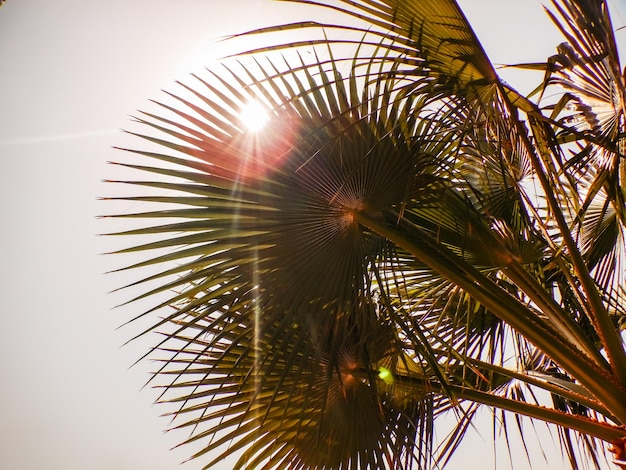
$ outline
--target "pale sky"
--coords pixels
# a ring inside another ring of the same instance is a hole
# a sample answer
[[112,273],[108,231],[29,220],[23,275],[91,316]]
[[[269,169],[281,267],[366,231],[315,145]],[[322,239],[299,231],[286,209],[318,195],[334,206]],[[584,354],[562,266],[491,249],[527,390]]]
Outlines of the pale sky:
[[[105,162],[126,157],[111,146],[132,145],[118,129],[128,127],[129,115],[160,96],[160,89],[175,90],[173,82],[199,70],[230,50],[228,43],[216,43],[217,37],[295,18],[306,19],[308,10],[266,0],[8,0],[0,10],[0,131],[2,240],[0,255],[0,470],[198,470],[202,461],[178,464],[189,456],[191,448],[170,449],[186,437],[180,433],[163,433],[170,420],[158,417],[166,409],[152,404],[157,393],[150,389],[140,390],[149,377],[150,363],[128,368],[157,339],[151,336],[126,346],[120,346],[138,330],[131,328],[114,329],[140,311],[139,306],[111,309],[128,296],[106,294],[133,277],[102,274],[122,263],[118,258],[98,254],[111,249],[111,241],[96,235],[112,228],[95,216],[111,211],[98,197],[112,194],[109,187],[100,181],[111,176],[111,167]],[[462,0],[465,10],[494,63],[538,61],[550,55],[559,41],[536,0]],[[448,469],[510,468],[504,449],[497,467],[493,466],[492,446],[488,422],[483,435],[470,436]],[[566,468],[557,459],[546,465],[539,456],[533,460],[533,470]],[[626,7],[618,0],[615,25],[622,26]],[[516,469],[532,468],[522,458],[516,462]],[[512,73],[507,81],[524,89]]]

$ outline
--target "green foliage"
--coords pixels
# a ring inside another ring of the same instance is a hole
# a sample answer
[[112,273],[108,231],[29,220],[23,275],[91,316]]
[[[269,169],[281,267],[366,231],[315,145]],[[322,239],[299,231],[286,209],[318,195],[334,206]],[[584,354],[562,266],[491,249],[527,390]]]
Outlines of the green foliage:
[[[153,379],[163,388],[162,401],[174,406],[178,427],[193,429],[188,442],[199,442],[208,468],[234,451],[242,451],[235,468],[424,468],[446,462],[458,445],[479,406],[485,405],[555,424],[573,469],[581,455],[576,448],[581,442],[597,467],[604,442],[623,442],[626,435],[626,358],[622,334],[626,317],[624,282],[626,162],[623,156],[624,89],[611,22],[604,1],[556,1],[552,18],[567,40],[553,57],[532,67],[545,70],[544,86],[563,97],[547,104],[531,101],[501,82],[458,6],[452,1],[347,0],[333,7],[346,26],[305,22],[265,28],[247,35],[304,30],[312,39],[255,50],[168,96],[158,112],[144,113],[135,120],[148,131],[136,133],[151,150],[125,149],[149,163],[122,164],[148,177],[130,183],[150,194],[121,198],[157,208],[116,217],[157,221],[119,234],[155,238],[122,252],[158,252],[129,268],[158,267],[158,271],[128,286],[153,285],[134,300],[157,295],[166,299],[138,317],[155,317],[151,328],[164,336],[151,353],[161,364]],[[240,123],[240,111],[251,99],[260,102],[270,115],[268,126],[254,133]],[[461,419],[445,442],[434,442],[434,422],[452,409]]]

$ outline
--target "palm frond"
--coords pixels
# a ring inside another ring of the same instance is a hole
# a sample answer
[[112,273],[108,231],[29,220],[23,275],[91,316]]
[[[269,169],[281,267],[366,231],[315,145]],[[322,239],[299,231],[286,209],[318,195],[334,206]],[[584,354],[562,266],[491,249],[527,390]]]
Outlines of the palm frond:
[[[610,270],[610,266],[619,268],[621,254],[624,250],[623,241],[619,235],[624,227],[624,174],[623,147],[625,91],[617,47],[607,6],[604,2],[555,2],[560,18],[552,14],[552,18],[568,41],[559,47],[559,54],[552,59],[557,66],[552,82],[568,91],[574,112],[562,116],[562,122],[572,123],[593,136],[593,140],[581,143],[581,147],[573,152],[567,164],[575,170],[580,179],[580,198],[584,201],[578,214],[579,228],[582,234],[581,243],[600,288],[604,291],[610,291],[623,282],[623,269]],[[605,216],[598,216],[599,211],[607,211],[614,216],[614,223],[605,223]]]

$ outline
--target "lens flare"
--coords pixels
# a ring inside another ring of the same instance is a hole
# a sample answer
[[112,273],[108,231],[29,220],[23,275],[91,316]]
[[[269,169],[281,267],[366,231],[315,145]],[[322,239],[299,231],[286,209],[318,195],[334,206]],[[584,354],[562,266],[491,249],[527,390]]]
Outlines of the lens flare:
[[262,129],[267,124],[269,117],[266,109],[257,101],[251,101],[243,107],[240,116],[241,121],[245,128],[251,131],[256,132]]

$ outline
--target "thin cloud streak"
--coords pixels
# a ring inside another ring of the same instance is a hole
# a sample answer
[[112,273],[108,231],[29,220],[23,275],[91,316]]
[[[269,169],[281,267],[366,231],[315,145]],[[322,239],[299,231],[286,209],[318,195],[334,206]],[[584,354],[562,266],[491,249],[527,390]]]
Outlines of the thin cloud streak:
[[77,140],[103,136],[119,134],[120,130],[114,130],[101,130],[76,133],[61,134],[44,136],[28,137],[4,141],[0,141],[0,146],[8,146],[23,145],[72,140]]

